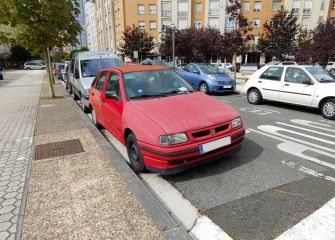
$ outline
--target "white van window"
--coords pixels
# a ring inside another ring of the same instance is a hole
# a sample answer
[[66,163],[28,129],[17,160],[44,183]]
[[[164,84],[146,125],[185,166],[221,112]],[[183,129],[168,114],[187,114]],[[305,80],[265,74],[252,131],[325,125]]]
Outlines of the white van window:
[[81,64],[81,69],[82,77],[95,77],[98,72],[102,69],[104,69],[112,67],[123,66],[124,64],[120,59],[116,58],[104,58],[100,59],[92,59],[82,60],[80,64]]

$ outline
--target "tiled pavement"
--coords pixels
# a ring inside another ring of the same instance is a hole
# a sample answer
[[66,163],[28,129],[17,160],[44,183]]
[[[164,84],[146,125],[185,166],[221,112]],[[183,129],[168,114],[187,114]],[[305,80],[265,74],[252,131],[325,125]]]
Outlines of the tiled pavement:
[[4,80],[0,80],[0,240],[20,238],[20,231],[17,232],[18,226],[22,224],[22,214],[25,209],[20,209],[23,201],[23,197],[28,167],[31,159],[33,138],[37,111],[39,102],[43,73],[42,71],[17,71],[15,72],[7,73]]

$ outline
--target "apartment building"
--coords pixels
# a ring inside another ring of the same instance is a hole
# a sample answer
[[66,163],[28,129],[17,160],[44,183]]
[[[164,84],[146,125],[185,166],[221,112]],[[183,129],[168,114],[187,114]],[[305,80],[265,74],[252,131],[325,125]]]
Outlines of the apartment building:
[[328,19],[329,19],[335,22],[335,0],[330,0],[329,4]]
[[86,29],[87,43],[87,47],[92,51],[96,51],[98,50],[97,37],[97,32],[95,12],[95,6],[93,2],[89,1],[87,1],[85,5],[86,18],[85,23]]
[[116,47],[118,49],[122,40],[123,33],[127,26],[131,26],[134,25],[147,32],[154,40],[156,43],[158,39],[158,34],[159,30],[157,22],[158,18],[157,4],[157,0],[114,0],[114,7],[115,25]]

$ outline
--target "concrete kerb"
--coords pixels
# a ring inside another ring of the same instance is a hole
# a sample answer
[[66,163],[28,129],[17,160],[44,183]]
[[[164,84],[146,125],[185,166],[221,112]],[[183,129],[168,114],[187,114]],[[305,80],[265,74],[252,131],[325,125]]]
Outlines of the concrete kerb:
[[82,111],[77,104],[73,101],[71,101],[76,108],[78,112],[92,134],[95,139],[104,152],[106,157],[111,161],[121,177],[126,183],[130,189],[142,206],[146,212],[156,225],[160,231],[164,234],[167,239],[175,239],[176,234],[178,234],[178,239],[191,239],[190,235],[184,230],[170,214],[155,197],[153,194],[138,177],[131,169],[114,146],[110,144],[100,132]]

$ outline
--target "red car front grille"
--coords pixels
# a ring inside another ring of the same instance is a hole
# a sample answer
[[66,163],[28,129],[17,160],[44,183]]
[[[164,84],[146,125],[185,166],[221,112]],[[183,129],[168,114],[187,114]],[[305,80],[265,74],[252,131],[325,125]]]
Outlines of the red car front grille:
[[229,123],[225,123],[227,124],[220,125],[216,127],[214,127],[199,131],[195,132],[192,132],[193,139],[194,138],[199,138],[211,135],[215,135],[224,131],[228,129],[229,127]]

